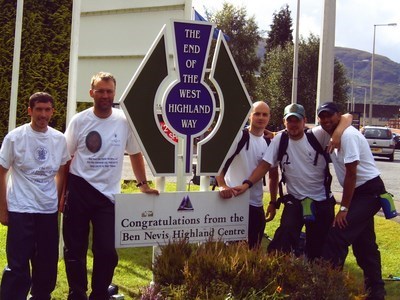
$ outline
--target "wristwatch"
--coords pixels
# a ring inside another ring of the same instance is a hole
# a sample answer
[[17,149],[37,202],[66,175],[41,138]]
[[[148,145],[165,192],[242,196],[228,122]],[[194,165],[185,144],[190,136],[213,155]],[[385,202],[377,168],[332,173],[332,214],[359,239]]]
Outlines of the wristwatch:
[[344,206],[340,206],[340,212],[347,212],[348,210],[348,208]]
[[253,184],[250,180],[247,179],[243,181],[242,184],[248,184],[248,185],[250,189],[253,185]]
[[145,180],[143,181],[142,181],[136,184],[136,187],[140,187],[146,184],[148,184],[148,182],[149,181]]

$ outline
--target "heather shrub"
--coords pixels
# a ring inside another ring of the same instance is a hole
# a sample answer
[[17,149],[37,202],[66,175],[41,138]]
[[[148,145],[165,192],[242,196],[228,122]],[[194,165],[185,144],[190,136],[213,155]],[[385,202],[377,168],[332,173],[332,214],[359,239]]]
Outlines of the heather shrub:
[[185,278],[183,272],[186,261],[189,259],[195,246],[186,242],[184,239],[180,241],[168,244],[168,245],[160,247],[161,255],[156,256],[153,267],[153,272],[154,280],[159,286],[178,285],[183,284]]
[[248,250],[246,243],[238,243],[228,244],[210,241],[202,244],[188,244],[184,240],[161,247],[161,254],[156,257],[153,267],[154,273],[154,278],[161,295],[166,299],[314,299],[356,299],[363,287],[356,286],[348,274],[332,268],[327,263],[322,261],[310,262],[302,256],[286,255],[280,253],[268,254],[263,250]]

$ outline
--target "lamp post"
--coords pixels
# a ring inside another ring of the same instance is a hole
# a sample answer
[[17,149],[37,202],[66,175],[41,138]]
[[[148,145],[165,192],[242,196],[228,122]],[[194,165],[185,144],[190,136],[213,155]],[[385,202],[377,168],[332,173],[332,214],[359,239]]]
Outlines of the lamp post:
[[292,90],[291,103],[297,103],[298,79],[298,58],[299,38],[299,29],[300,9],[300,0],[298,0],[297,3],[297,14],[296,21],[295,40],[294,47],[293,68],[293,73]]
[[352,71],[351,88],[351,96],[349,106],[347,111],[354,112],[355,107],[354,94],[354,83],[355,65],[357,63],[365,62],[369,62],[369,60],[368,59],[365,59],[361,60],[353,61],[352,66]]
[[370,95],[369,118],[369,124],[372,125],[372,114],[373,108],[372,110],[373,102],[373,90],[374,70],[374,66],[375,46],[376,26],[397,26],[397,23],[388,23],[386,24],[374,24],[373,43],[373,50],[371,60],[371,71],[370,90]]
[[364,89],[364,100],[363,115],[363,119],[362,126],[365,127],[366,115],[366,105],[367,93],[367,89],[366,87],[358,86],[357,87],[357,88],[362,89]]

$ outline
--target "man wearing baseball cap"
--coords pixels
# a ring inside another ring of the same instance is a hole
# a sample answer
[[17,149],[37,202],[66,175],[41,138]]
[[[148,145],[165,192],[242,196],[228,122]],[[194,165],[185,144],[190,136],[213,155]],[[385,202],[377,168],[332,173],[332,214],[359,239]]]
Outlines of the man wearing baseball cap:
[[[335,200],[326,191],[324,181],[327,161],[314,149],[305,133],[306,116],[303,105],[294,103],[285,107],[283,120],[286,130],[277,134],[272,141],[262,160],[249,178],[244,178],[243,184],[237,188],[239,194],[250,188],[249,182],[257,182],[273,167],[279,164],[285,179],[287,194],[281,197],[284,207],[279,228],[275,232],[273,239],[268,247],[268,252],[280,251],[285,253],[296,252],[302,227],[306,225],[306,255],[310,260],[320,257],[325,238],[333,221]],[[303,218],[302,200],[306,198],[312,199],[315,210],[315,220],[308,222]],[[322,145],[325,141],[320,140],[324,133],[322,128],[317,127],[311,131]],[[279,158],[281,139],[287,139],[287,147],[283,156]],[[343,129],[351,124],[351,118],[344,123]]]
[[[384,283],[382,279],[381,268],[381,260],[374,229],[374,216],[381,208],[379,196],[385,192],[385,187],[377,168],[368,143],[363,135],[351,125],[342,133],[340,150],[336,149],[330,154],[338,180],[343,188],[340,210],[336,215],[332,227],[329,232],[323,251],[323,258],[332,262],[334,266],[343,267],[348,252],[348,248],[351,244],[358,264],[363,269],[365,288],[368,295],[367,299],[384,299],[385,295]],[[327,136],[331,136],[338,126],[341,116],[338,106],[333,102],[322,103],[317,112],[319,121]]]

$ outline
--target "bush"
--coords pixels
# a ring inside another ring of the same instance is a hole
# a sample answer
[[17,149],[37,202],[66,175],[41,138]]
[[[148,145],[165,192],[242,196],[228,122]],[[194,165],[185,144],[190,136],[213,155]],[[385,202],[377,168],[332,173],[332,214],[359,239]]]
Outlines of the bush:
[[170,244],[166,246],[161,246],[161,255],[155,257],[155,261],[153,267],[153,273],[154,279],[157,284],[162,286],[175,285],[179,285],[183,284],[185,278],[184,277],[183,270],[186,262],[191,255],[193,249],[193,245],[191,245],[184,240]]
[[345,273],[332,268],[324,261],[310,262],[303,257],[297,257],[293,255],[286,255],[278,253],[273,255],[265,253],[261,250],[248,250],[246,243],[225,244],[221,242],[208,242],[197,245],[190,245],[185,240],[161,247],[161,254],[156,257],[153,268],[157,290],[161,291],[163,297],[171,299],[281,299],[285,298],[292,299],[354,299],[363,288],[355,286],[354,281]]

